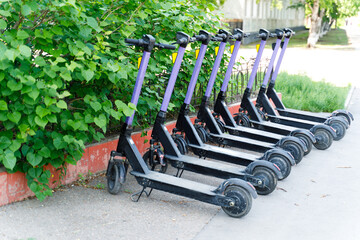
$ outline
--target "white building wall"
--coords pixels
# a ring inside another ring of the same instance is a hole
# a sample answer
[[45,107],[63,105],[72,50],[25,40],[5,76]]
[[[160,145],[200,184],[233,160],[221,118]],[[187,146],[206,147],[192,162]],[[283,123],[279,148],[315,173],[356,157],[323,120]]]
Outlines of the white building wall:
[[257,5],[256,0],[227,0],[221,9],[225,16],[225,21],[232,22],[242,22],[242,27],[244,31],[249,32],[257,32],[260,28],[271,29],[289,27],[295,27],[304,26],[304,22],[305,16],[303,9],[296,10],[287,8],[290,4],[290,0],[283,0],[283,6],[281,10],[271,6],[271,0],[261,0]]

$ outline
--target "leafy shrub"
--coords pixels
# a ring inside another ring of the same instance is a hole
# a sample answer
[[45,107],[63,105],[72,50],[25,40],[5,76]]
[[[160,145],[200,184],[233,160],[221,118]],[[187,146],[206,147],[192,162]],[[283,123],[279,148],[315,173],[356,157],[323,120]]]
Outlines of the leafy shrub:
[[[141,38],[142,34],[148,33],[154,35],[159,42],[173,43],[176,31],[184,31],[191,35],[203,29],[213,32],[220,28],[220,18],[209,11],[212,5],[204,1],[177,0],[161,1],[154,0],[136,1],[87,0],[77,1],[73,0],[39,1],[14,0],[0,2],[0,157],[0,161],[9,172],[21,171],[25,173],[30,188],[41,201],[51,194],[49,184],[50,172],[43,167],[49,164],[60,170],[68,164],[75,164],[82,156],[86,144],[104,138],[103,134],[110,128],[119,128],[119,121],[130,115],[135,108],[132,104],[126,104],[130,99],[137,72],[137,58],[142,55],[139,51],[125,45],[124,37]],[[159,108],[163,87],[167,80],[159,77],[160,72],[166,77],[172,65],[169,50],[153,51],[146,77],[148,81],[139,102],[137,123],[146,126],[149,114]],[[183,67],[180,73],[171,107],[179,107],[183,98],[194,61],[194,51],[190,50],[185,54]],[[215,56],[210,50],[199,79],[203,83],[209,74]]]

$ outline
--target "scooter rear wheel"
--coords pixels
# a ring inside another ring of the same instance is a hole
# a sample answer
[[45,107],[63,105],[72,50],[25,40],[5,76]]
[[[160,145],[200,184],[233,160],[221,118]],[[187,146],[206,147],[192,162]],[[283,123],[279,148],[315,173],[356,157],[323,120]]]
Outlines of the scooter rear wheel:
[[248,214],[251,209],[252,205],[252,199],[248,191],[246,190],[242,187],[234,185],[230,185],[225,189],[224,194],[227,198],[228,197],[232,198],[234,205],[229,207],[222,207],[223,211],[228,215],[235,218],[239,218],[244,216]]
[[317,149],[321,150],[325,150],[329,148],[331,145],[333,141],[333,137],[332,136],[327,130],[321,129],[317,129],[314,134],[316,139],[316,143],[314,145]]
[[275,189],[277,185],[277,179],[275,175],[272,171],[267,168],[263,167],[257,167],[253,170],[252,175],[255,177],[261,179],[264,185],[264,187],[255,186],[256,190],[259,195],[267,195],[273,192]]
[[225,124],[218,118],[216,118],[216,123],[217,121],[218,126],[223,134],[225,131]]
[[340,122],[341,121],[335,121],[330,124],[330,125],[332,128],[336,130],[336,137],[332,139],[336,140],[334,141],[338,141],[340,140],[344,137],[346,132],[346,128],[345,124]]
[[300,163],[304,156],[304,152],[301,146],[298,144],[294,142],[286,142],[280,147],[283,149],[286,151],[287,151],[293,156],[296,163],[296,164]]
[[278,154],[275,154],[271,156],[270,157],[268,160],[270,162],[276,164],[279,168],[283,176],[284,177],[278,180],[282,180],[286,178],[290,175],[291,171],[291,163],[286,159],[282,156]]
[[306,135],[301,133],[297,133],[293,136],[298,138],[304,142],[307,148],[307,151],[304,152],[304,156],[308,155],[311,152],[312,148],[312,140]]
[[246,114],[242,113],[238,113],[234,118],[235,121],[237,125],[243,126],[246,127],[251,127],[250,119],[249,118]]
[[188,153],[188,150],[186,142],[182,137],[178,137],[174,139],[174,141],[176,144],[178,148],[178,149],[182,155],[186,155],[184,154]]
[[114,195],[117,195],[120,191],[122,185],[120,182],[120,172],[118,166],[115,164],[114,163],[108,173],[107,180],[107,186],[108,192]]
[[199,126],[195,126],[195,128],[199,136],[203,143],[206,143],[208,140],[207,134],[205,129],[202,126],[198,125]]

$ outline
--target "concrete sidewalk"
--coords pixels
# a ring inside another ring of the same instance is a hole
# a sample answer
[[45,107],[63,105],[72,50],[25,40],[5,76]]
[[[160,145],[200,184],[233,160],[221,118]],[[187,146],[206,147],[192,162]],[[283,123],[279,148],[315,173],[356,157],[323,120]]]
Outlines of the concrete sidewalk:
[[[293,168],[290,177],[278,183],[278,189],[268,196],[261,196],[253,202],[253,208],[247,216],[241,219],[234,219],[227,216],[216,206],[154,190],[149,198],[144,197],[137,203],[130,202],[130,193],[138,191],[140,187],[132,176],[128,176],[123,192],[116,196],[111,195],[104,189],[95,189],[78,186],[71,186],[62,189],[43,202],[33,199],[0,207],[0,239],[168,239],[251,239],[313,239],[328,240],[341,238],[346,240],[359,239],[360,229],[358,218],[360,207],[357,202],[360,196],[360,179],[358,175],[360,168],[359,156],[360,152],[359,142],[360,130],[360,89],[355,89],[349,105],[349,110],[353,112],[356,119],[351,126],[344,138],[325,151],[314,150],[297,166]],[[341,63],[340,68],[328,67],[316,68],[324,78],[337,75],[341,70],[343,78],[350,81],[356,86],[359,82],[358,68],[351,65],[359,56],[358,49],[349,51],[354,59],[348,59],[349,55],[340,50],[336,59],[325,59],[335,53],[317,49],[302,54],[303,59],[310,59],[314,65],[320,61],[332,62],[331,60]],[[183,177],[216,186],[223,181],[218,179],[196,175],[186,171]],[[100,176],[91,184],[101,186],[106,184],[105,177]],[[288,51],[284,60],[301,58]],[[175,173],[171,167],[170,174]],[[282,70],[288,69],[283,65]]]

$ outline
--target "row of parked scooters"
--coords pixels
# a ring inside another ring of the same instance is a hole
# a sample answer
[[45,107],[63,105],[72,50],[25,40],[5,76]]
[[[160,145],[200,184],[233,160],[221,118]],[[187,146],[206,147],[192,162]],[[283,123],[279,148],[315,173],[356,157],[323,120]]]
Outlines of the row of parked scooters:
[[[177,56],[172,69],[160,110],[153,125],[150,147],[142,157],[131,137],[134,114],[127,118],[122,126],[116,152],[112,150],[106,175],[107,179],[108,191],[113,194],[119,193],[125,181],[129,163],[132,169],[131,173],[143,189],[130,197],[134,201],[138,201],[142,194],[149,196],[153,189],[160,190],[220,206],[228,216],[239,218],[246,215],[252,207],[252,198],[256,198],[258,194],[267,195],[274,191],[278,181],[288,177],[293,166],[300,163],[303,157],[311,152],[313,146],[321,150],[329,148],[334,140],[341,140],[354,117],[349,111],[338,110],[326,117],[318,114],[285,108],[273,87],[288,43],[294,32],[290,29],[277,30],[273,33],[261,28],[256,36],[261,41],[249,80],[240,105],[239,112],[232,116],[224,101],[226,91],[242,40],[250,35],[239,29],[234,29],[233,35],[222,29],[214,36],[203,30],[192,37],[182,32],[176,34],[178,49]],[[184,102],[180,110],[175,127],[171,134],[165,126],[166,114],[187,44],[200,40],[201,45]],[[194,125],[189,116],[189,107],[207,47],[212,42],[220,42],[218,51],[205,93]],[[142,39],[125,39],[126,43],[136,46],[143,50],[143,54],[132,97],[131,102],[137,105],[151,53],[155,47],[159,49],[176,49],[175,45],[157,43],[152,35],[144,35]],[[273,48],[273,53],[255,104],[250,98],[250,94],[266,42],[271,37],[276,38]],[[209,109],[209,100],[226,45],[229,41],[234,41],[234,46],[224,79],[213,110]],[[185,170],[226,180],[218,187],[180,178]],[[178,170],[175,176],[165,174],[169,163]],[[231,149],[225,147],[237,148],[241,150],[250,150],[254,154]],[[275,67],[274,64],[280,49],[280,53]],[[188,154],[190,149],[194,154]],[[275,107],[271,104],[271,99]]]

